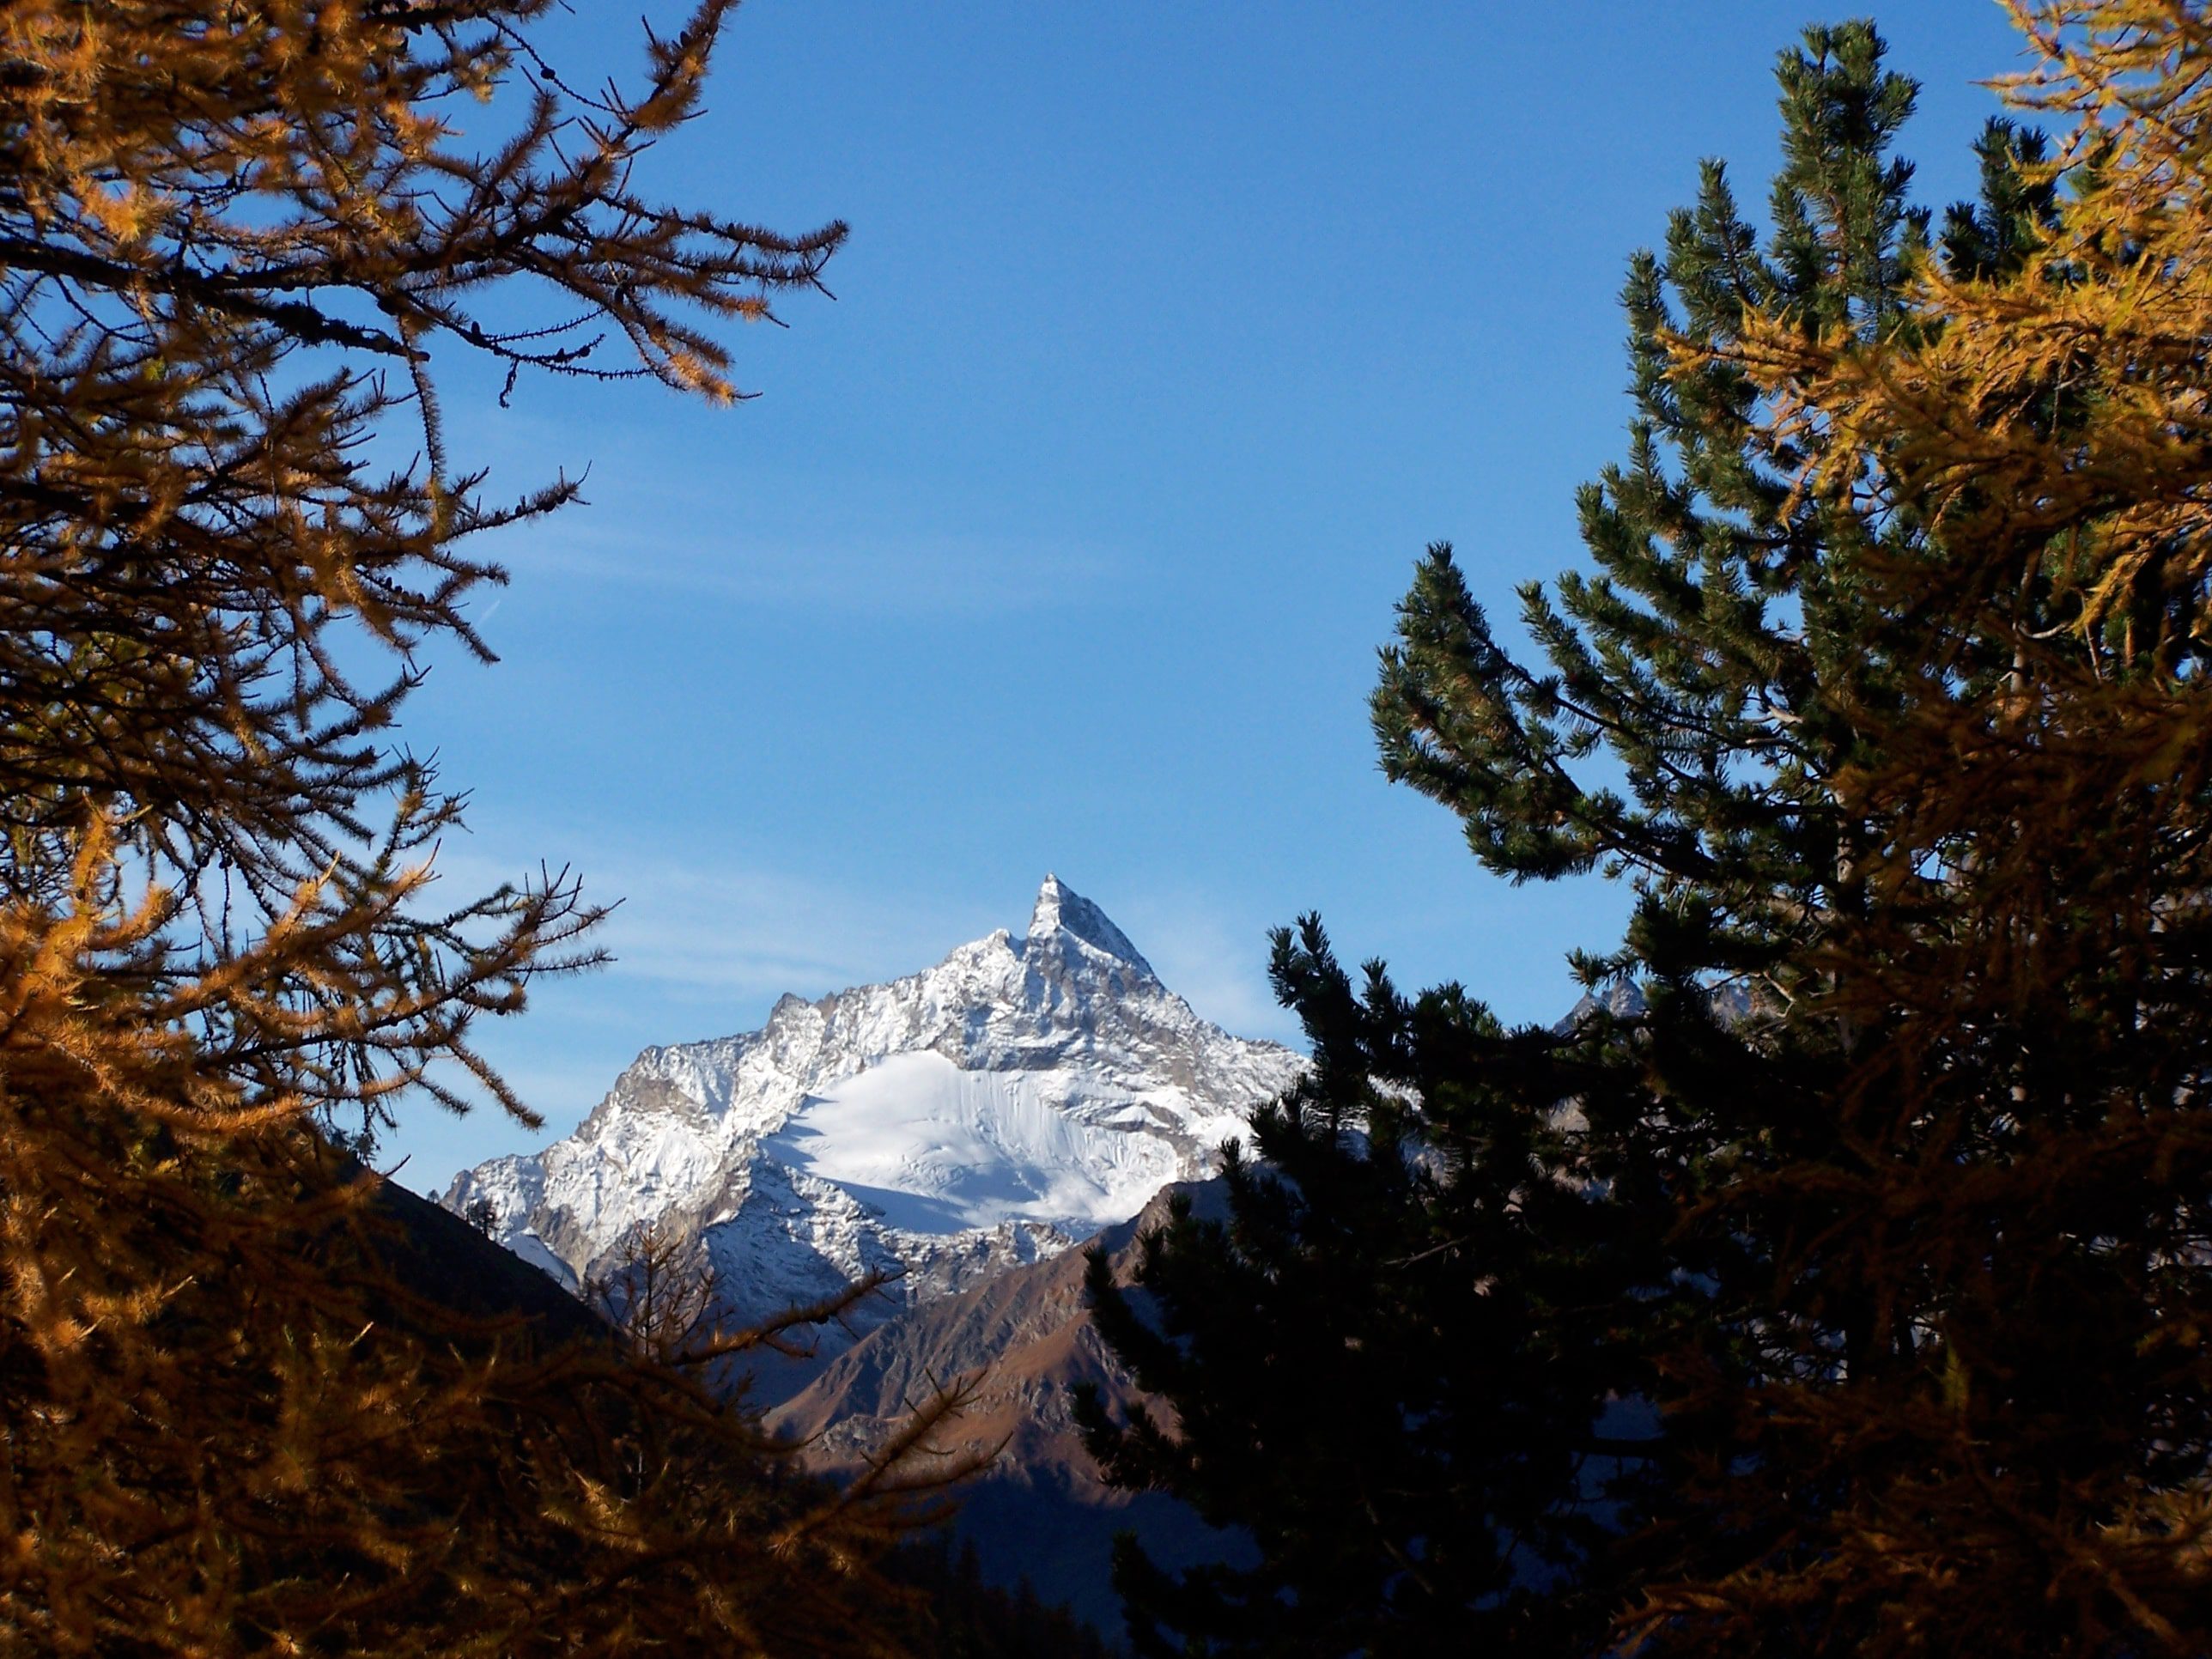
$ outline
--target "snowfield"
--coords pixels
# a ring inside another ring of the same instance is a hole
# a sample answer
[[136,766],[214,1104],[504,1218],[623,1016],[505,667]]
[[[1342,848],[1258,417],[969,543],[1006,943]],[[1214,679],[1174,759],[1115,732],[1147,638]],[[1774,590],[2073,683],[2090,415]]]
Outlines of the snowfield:
[[[1079,1073],[965,1072],[939,1053],[898,1054],[807,1100],[765,1146],[769,1155],[793,1169],[821,1177],[876,1205],[893,1227],[915,1234],[950,1234],[1011,1220],[1038,1222],[1080,1237],[1129,1218],[1162,1186],[1177,1178],[1182,1159],[1164,1139],[1140,1132],[1152,1125],[1145,1103],[1124,1090],[1091,1086]],[[1224,1117],[1217,1139],[1237,1133],[1237,1120]]]

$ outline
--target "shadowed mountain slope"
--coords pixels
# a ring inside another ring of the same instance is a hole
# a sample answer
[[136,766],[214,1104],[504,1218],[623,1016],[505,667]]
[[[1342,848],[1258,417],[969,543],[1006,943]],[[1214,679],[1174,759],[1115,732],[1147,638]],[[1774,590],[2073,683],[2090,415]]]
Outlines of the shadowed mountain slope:
[[[1186,1506],[1162,1496],[1114,1492],[1101,1482],[1073,1420],[1069,1394],[1077,1383],[1091,1382],[1110,1401],[1125,1403],[1135,1392],[1092,1325],[1083,1297],[1084,1251],[1070,1250],[1048,1261],[1012,1271],[964,1292],[915,1308],[873,1331],[830,1363],[810,1386],[768,1417],[772,1429],[809,1442],[807,1466],[833,1477],[854,1473],[939,1382],[974,1378],[975,1400],[945,1443],[948,1451],[1005,1446],[996,1466],[966,1489],[954,1530],[975,1545],[987,1577],[1009,1586],[1027,1577],[1048,1601],[1065,1601],[1106,1631],[1120,1631],[1120,1609],[1108,1578],[1112,1539],[1120,1529],[1137,1531],[1155,1559],[1179,1563],[1216,1553],[1216,1536]],[[1189,1192],[1202,1214],[1218,1201],[1218,1187],[1210,1182],[1164,1189],[1136,1217],[1096,1237],[1126,1285],[1141,1232],[1164,1221],[1171,1192]]]

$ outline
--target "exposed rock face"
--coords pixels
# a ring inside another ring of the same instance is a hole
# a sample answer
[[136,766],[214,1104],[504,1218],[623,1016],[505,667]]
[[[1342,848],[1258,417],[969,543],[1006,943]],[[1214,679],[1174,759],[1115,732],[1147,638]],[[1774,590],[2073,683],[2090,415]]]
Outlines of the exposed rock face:
[[[1091,1324],[1083,1294],[1084,1252],[1070,1251],[913,1310],[875,1330],[832,1362],[806,1389],[769,1415],[769,1427],[810,1443],[809,1462],[826,1470],[855,1469],[883,1446],[937,1386],[967,1379],[977,1390],[947,1445],[969,1450],[1006,1443],[1008,1464],[1064,1468],[1102,1501],[1108,1496],[1081,1446],[1070,1412],[1069,1389],[1090,1382],[1116,1400],[1133,1398],[1132,1386]],[[1131,1220],[1102,1232],[1091,1243],[1114,1259],[1125,1284],[1138,1233],[1165,1221],[1170,1188]]]
[[[964,1491],[956,1527],[975,1542],[986,1574],[1005,1582],[1027,1576],[1048,1601],[1066,1601],[1105,1630],[1119,1629],[1118,1605],[1108,1582],[1114,1534],[1133,1529],[1155,1559],[1178,1565],[1236,1546],[1211,1532],[1184,1506],[1159,1494],[1128,1494],[1105,1486],[1083,1446],[1071,1412],[1073,1386],[1090,1382],[1118,1405],[1139,1396],[1092,1324],[1083,1295],[1084,1252],[1071,1251],[904,1312],[835,1358],[807,1388],[768,1416],[770,1428],[807,1443],[807,1464],[832,1476],[857,1472],[937,1386],[967,1380],[975,1389],[971,1405],[939,1442],[947,1452],[1006,1448],[994,1468]],[[1170,1194],[1186,1191],[1201,1215],[1221,1206],[1218,1182],[1163,1190],[1137,1217],[1096,1237],[1124,1285],[1131,1280],[1139,1234],[1166,1221]]]
[[669,1219],[700,1237],[738,1310],[755,1316],[821,1297],[871,1269],[899,1269],[905,1276],[860,1318],[863,1331],[902,1309],[958,1293],[1131,1217],[1167,1182],[1204,1178],[1252,1106],[1286,1088],[1304,1062],[1280,1046],[1235,1038],[1195,1016],[1097,907],[1048,876],[1022,940],[1003,930],[953,951],[940,964],[914,975],[806,1002],[785,996],[759,1032],[644,1051],[574,1133],[535,1156],[502,1158],[460,1175],[442,1201],[458,1212],[487,1202],[495,1238],[573,1288],[605,1268],[629,1229],[647,1219]]

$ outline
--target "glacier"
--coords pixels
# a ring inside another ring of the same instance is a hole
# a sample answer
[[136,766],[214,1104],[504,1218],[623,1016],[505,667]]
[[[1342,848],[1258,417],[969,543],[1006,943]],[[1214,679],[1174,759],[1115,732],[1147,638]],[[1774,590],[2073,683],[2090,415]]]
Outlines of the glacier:
[[1098,907],[1048,875],[1021,939],[1005,929],[963,945],[923,972],[809,1000],[787,994],[757,1032],[644,1050],[574,1133],[538,1153],[496,1158],[458,1176],[441,1200],[452,1211],[489,1216],[493,1237],[574,1290],[610,1268],[629,1233],[644,1221],[671,1223],[702,1246],[733,1312],[753,1318],[823,1297],[871,1270],[900,1276],[843,1336],[848,1340],[899,1311],[1049,1256],[1135,1214],[1166,1184],[1210,1176],[1223,1142],[1243,1136],[1249,1109],[1290,1087],[1306,1062],[1285,1047],[1234,1036],[1195,1015]]

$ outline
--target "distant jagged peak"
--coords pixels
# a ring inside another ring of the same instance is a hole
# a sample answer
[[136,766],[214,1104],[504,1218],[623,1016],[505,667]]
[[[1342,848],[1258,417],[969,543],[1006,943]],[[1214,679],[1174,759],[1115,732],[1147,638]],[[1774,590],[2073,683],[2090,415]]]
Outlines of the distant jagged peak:
[[1040,889],[1028,930],[1027,939],[1032,946],[1050,946],[1063,934],[1131,966],[1147,977],[1157,978],[1149,963],[1100,908],[1070,888],[1054,874],[1048,873]]
[[1136,1212],[1163,1182],[1210,1176],[1221,1145],[1243,1133],[1250,1109],[1291,1085],[1305,1062],[1280,1046],[1233,1037],[1195,1016],[1096,904],[1048,876],[1025,938],[1000,929],[912,975],[817,997],[782,996],[757,1031],[643,1050],[576,1132],[539,1153],[497,1160],[458,1176],[444,1200],[456,1213],[489,1201],[501,1241],[573,1286],[600,1273],[636,1222],[664,1217],[704,1239],[732,1275],[731,1293],[755,1315],[805,1302],[876,1266],[903,1265],[902,1299],[922,1301],[1053,1251]]

